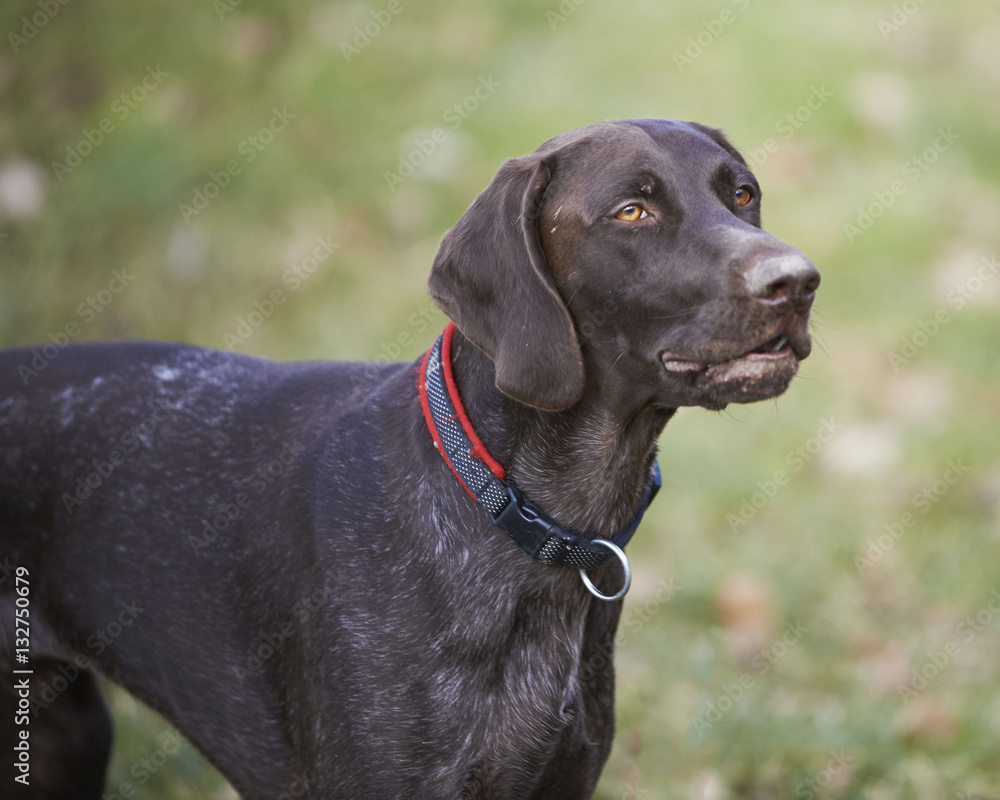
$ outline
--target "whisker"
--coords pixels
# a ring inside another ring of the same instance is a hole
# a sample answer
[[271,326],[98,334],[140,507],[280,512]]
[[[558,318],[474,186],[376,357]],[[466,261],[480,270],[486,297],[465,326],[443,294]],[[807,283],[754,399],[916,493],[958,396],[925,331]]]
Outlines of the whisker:
[[624,356],[625,352],[623,349],[622,351],[609,368],[608,372],[602,385],[602,392],[603,392],[610,377],[611,373],[613,369],[620,359]]

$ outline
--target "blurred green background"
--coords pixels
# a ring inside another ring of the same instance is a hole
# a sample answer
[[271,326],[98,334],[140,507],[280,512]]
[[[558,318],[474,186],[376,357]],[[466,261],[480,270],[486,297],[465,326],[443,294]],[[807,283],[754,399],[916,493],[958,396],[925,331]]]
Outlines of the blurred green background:
[[[171,339],[278,358],[416,358],[444,326],[423,288],[436,244],[506,157],[524,154],[557,132],[602,119],[649,116],[696,120],[723,128],[753,162],[763,187],[765,227],[808,254],[824,274],[814,317],[816,348],[790,391],[778,400],[712,414],[685,408],[662,439],[663,492],[629,551],[638,577],[626,604],[618,656],[618,735],[597,798],[956,798],[1000,793],[1000,467],[995,421],[1000,403],[1000,151],[1000,2],[983,0],[875,2],[598,2],[329,2],[6,0],[0,14],[0,346],[113,338]],[[228,798],[233,793],[188,744],[169,756],[169,725],[119,691],[111,691],[119,729],[108,795],[128,786],[137,798]]]

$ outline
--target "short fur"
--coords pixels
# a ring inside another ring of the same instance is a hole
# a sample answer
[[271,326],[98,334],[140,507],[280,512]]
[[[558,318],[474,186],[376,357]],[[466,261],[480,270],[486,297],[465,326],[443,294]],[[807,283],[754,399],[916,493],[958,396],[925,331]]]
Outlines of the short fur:
[[[164,714],[248,800],[305,795],[314,798],[589,798],[610,750],[614,724],[612,647],[621,604],[596,601],[571,569],[545,566],[526,557],[466,494],[434,448],[419,408],[414,364],[280,363],[171,343],[73,344],[25,383],[18,369],[32,360],[29,347],[0,352],[0,559],[30,571],[32,661],[50,677],[89,665],[32,718],[34,798],[100,798],[111,732],[91,675],[96,670]],[[565,525],[606,536],[625,523],[639,503],[661,430],[680,405],[722,406],[779,395],[809,351],[808,316],[819,275],[804,255],[760,230],[759,186],[744,161],[718,130],[664,119],[591,125],[554,138],[527,157],[508,161],[443,241],[430,277],[430,293],[457,325],[453,369],[468,414],[487,447],[531,500]],[[0,665],[14,666],[14,579],[0,580]],[[1,785],[11,787],[12,713],[3,712]],[[594,577],[613,592],[621,579],[616,565]],[[647,216],[630,223],[615,216],[627,205],[640,205]],[[745,206],[735,201],[740,186],[753,197]]]

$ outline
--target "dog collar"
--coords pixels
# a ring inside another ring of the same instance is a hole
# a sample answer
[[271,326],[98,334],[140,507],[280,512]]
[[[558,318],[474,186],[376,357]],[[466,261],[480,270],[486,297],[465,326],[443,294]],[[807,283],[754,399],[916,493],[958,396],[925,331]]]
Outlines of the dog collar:
[[[531,557],[548,565],[562,565],[578,569],[587,588],[595,596],[604,600],[616,600],[625,596],[631,584],[631,571],[623,549],[637,529],[645,512],[661,486],[659,464],[654,460],[649,483],[643,500],[627,525],[609,539],[588,535],[561,525],[528,500],[519,489],[505,480],[505,469],[491,456],[475,432],[462,404],[452,373],[451,348],[455,325],[450,323],[424,357],[419,369],[417,385],[424,417],[436,447],[467,493],[486,510],[493,524],[505,530],[517,545]],[[626,570],[624,585],[615,595],[605,595],[595,588],[585,572],[606,562],[614,554]]]

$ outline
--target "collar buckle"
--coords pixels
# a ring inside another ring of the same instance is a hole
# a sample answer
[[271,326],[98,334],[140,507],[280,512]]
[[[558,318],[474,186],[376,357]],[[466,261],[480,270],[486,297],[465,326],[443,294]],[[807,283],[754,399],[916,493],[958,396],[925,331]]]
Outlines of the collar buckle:
[[[653,458],[652,474],[643,499],[627,525],[607,540],[562,526],[530,501],[515,487],[506,481],[504,468],[491,457],[475,433],[463,408],[451,371],[450,353],[454,324],[450,322],[444,332],[430,349],[418,367],[417,386],[424,418],[438,451],[472,499],[486,510],[492,523],[507,532],[514,543],[533,558],[551,566],[559,565],[578,569],[589,591],[602,600],[618,600],[629,590],[630,570],[622,549],[630,539],[660,486],[661,479],[658,465]],[[613,557],[617,557],[625,571],[624,585],[615,595],[604,595],[595,589],[584,572],[602,565]]]
[[505,530],[519,547],[534,558],[539,558],[539,554],[550,538],[555,523],[537,507],[525,498],[517,488],[510,484],[504,484],[510,501],[498,514],[488,514],[493,524]]

